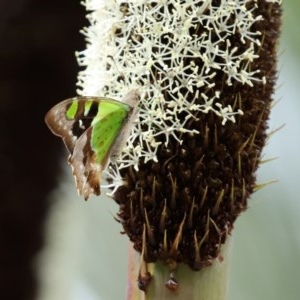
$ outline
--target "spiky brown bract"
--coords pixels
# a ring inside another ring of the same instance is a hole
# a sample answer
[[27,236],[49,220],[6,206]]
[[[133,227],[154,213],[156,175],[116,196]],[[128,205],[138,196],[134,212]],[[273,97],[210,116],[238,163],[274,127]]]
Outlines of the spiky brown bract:
[[[222,98],[218,101],[225,107],[230,104],[234,110],[240,109],[245,113],[236,117],[236,123],[230,122],[222,125],[218,116],[212,112],[196,115],[198,119],[190,118],[186,128],[197,130],[201,133],[181,133],[182,144],[171,137],[166,147],[163,136],[157,154],[157,161],[140,162],[138,172],[132,167],[122,169],[121,173],[126,183],[118,189],[114,196],[120,207],[118,215],[125,232],[133,243],[136,250],[142,253],[146,262],[153,262],[158,259],[168,262],[182,262],[187,264],[193,269],[198,270],[210,264],[219,254],[220,248],[233,228],[233,224],[239,214],[247,208],[247,202],[255,187],[255,173],[259,164],[261,153],[267,137],[266,131],[276,76],[276,47],[279,35],[281,11],[280,5],[264,0],[247,2],[247,9],[253,8],[254,16],[262,15],[263,19],[252,25],[253,32],[260,31],[260,45],[254,45],[256,54],[260,56],[251,63],[250,70],[260,70],[260,77],[265,77],[265,83],[259,81],[253,82],[253,86],[234,81],[232,85],[226,84],[227,75],[217,71],[214,88],[199,91],[213,98],[215,91],[222,91]],[[230,43],[236,46],[238,53],[243,53],[249,46],[249,41],[242,43],[239,36],[234,35],[230,37]],[[198,26],[193,34],[199,35],[203,33],[203,26]],[[196,59],[197,64],[204,65],[200,59]],[[215,6],[221,1],[213,1]],[[227,45],[218,45],[225,49]],[[190,64],[187,58],[186,65]]]

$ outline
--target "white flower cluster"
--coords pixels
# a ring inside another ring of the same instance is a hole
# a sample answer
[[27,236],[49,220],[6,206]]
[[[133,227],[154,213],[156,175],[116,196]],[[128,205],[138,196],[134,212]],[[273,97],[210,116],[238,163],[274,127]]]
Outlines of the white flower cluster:
[[[171,136],[180,141],[181,132],[199,132],[191,128],[187,129],[186,123],[192,118],[199,118],[199,112],[205,114],[211,111],[220,116],[223,125],[227,120],[235,122],[235,114],[242,114],[241,110],[235,111],[229,106],[223,107],[218,99],[222,98],[222,91],[214,91],[216,73],[223,73],[227,87],[236,82],[252,86],[254,81],[264,82],[264,78],[259,78],[259,70],[250,69],[250,65],[258,56],[255,52],[255,46],[260,46],[259,37],[261,33],[253,30],[253,24],[261,20],[262,16],[254,17],[253,13],[256,8],[255,1],[243,0],[220,0],[218,6],[214,5],[212,0],[156,0],[152,1],[138,0],[85,0],[85,7],[92,12],[88,15],[91,25],[83,30],[88,43],[87,49],[77,54],[79,63],[85,70],[79,73],[78,81],[79,93],[85,95],[105,95],[119,99],[130,90],[137,89],[141,92],[141,101],[138,115],[128,143],[119,160],[119,168],[130,166],[137,168],[139,159],[143,158],[145,162],[152,160],[157,161],[156,153],[159,143],[157,137],[164,134],[166,145]],[[232,44],[231,39],[234,35],[240,42],[244,47],[242,51]],[[203,91],[210,91],[210,97]]]
[[266,0],[266,2],[274,3],[281,4],[282,4],[282,0]]

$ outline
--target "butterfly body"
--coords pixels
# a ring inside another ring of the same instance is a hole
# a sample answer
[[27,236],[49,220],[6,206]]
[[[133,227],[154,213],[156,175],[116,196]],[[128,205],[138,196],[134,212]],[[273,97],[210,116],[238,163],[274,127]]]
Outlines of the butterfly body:
[[71,166],[77,187],[78,193],[86,199],[92,194],[100,195],[100,179],[102,171],[106,168],[109,160],[115,161],[125,145],[129,132],[130,127],[135,117],[137,105],[140,96],[137,91],[132,91],[125,96],[122,102],[107,98],[95,97],[77,97],[68,99],[59,103],[48,112],[45,119],[47,125],[54,134],[62,138],[70,154],[68,162]]

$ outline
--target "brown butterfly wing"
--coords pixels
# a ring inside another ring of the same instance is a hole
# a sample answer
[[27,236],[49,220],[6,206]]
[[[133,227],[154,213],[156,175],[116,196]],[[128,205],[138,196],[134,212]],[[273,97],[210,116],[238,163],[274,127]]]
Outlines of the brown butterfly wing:
[[[89,126],[92,120],[95,115],[84,116],[84,105],[86,101],[92,101],[98,109],[99,104],[103,98],[99,97],[75,97],[63,101],[59,103],[49,110],[45,117],[45,121],[50,130],[56,135],[62,138],[69,152],[72,154],[73,150],[78,139],[85,131]],[[67,119],[66,113],[73,101],[78,101],[78,108],[75,115],[73,119]],[[97,109],[95,113],[97,113]]]
[[87,200],[91,194],[100,195],[100,180],[102,169],[102,165],[96,162],[96,156],[95,152],[91,148],[90,140],[92,132],[92,128],[90,127],[80,136],[76,142],[73,152],[70,156],[68,161],[72,168],[73,175],[75,179],[77,190],[79,195],[84,197],[85,200]]

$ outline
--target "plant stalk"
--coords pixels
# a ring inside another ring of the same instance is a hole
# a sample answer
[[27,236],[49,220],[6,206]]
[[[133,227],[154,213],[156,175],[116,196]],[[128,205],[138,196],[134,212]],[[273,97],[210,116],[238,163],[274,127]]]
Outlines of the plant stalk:
[[166,287],[165,284],[170,278],[170,272],[166,266],[166,265],[159,261],[147,265],[147,271],[151,273],[152,277],[150,283],[145,292],[140,290],[138,287],[137,279],[140,268],[140,255],[131,247],[129,251],[129,262],[127,294],[127,300],[176,300],[180,299],[193,300],[226,300],[228,292],[228,281],[230,257],[230,247],[232,238],[228,237],[226,243],[222,246],[221,255],[215,260],[211,266],[205,267],[199,271],[193,271],[190,267],[185,264],[178,264],[176,271],[174,273],[174,278],[178,282],[178,286],[177,290],[171,290]]

